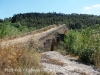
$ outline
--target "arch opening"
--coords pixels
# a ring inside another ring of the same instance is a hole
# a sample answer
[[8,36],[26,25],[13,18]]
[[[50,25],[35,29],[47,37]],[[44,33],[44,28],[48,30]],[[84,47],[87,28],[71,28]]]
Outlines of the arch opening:
[[64,41],[65,35],[66,34],[58,34],[57,39],[57,43],[61,41]]
[[55,50],[54,49],[54,47],[56,43],[54,38],[53,37],[51,44],[51,51]]

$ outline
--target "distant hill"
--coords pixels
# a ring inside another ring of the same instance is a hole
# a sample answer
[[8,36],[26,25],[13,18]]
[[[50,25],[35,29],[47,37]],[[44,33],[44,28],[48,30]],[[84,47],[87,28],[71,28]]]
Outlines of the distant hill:
[[13,17],[5,18],[4,20],[0,19],[0,37],[5,37],[5,35],[10,36],[22,33],[24,33],[36,30],[50,25],[57,24],[57,25],[60,24],[66,24],[69,29],[81,29],[89,27],[93,28],[97,28],[100,27],[100,16],[95,15],[81,14],[71,13],[73,14],[67,14],[52,12],[54,13],[38,13],[34,12],[36,13],[22,13],[13,15]]
[[[67,14],[59,13],[53,12],[55,13],[26,13],[20,14],[22,13],[13,15],[13,17],[12,18],[8,18],[3,21],[6,21],[7,20],[12,23],[19,23],[23,26],[32,27],[36,27],[37,29],[42,27],[54,24],[63,24],[63,23],[67,25],[69,28],[75,29],[86,28],[84,27],[94,26],[96,24],[100,24],[100,16],[93,15],[83,14],[75,14],[77,13]],[[2,21],[3,20],[0,21],[1,23]],[[17,25],[16,27],[18,27]]]

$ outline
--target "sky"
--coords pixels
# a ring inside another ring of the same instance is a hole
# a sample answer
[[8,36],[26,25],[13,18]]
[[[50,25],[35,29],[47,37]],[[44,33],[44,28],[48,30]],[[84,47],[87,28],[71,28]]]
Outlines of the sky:
[[100,15],[100,0],[0,0],[0,18],[2,19],[11,17],[15,14],[23,13],[36,12],[41,12],[39,13],[45,12],[43,13],[54,12],[68,14],[74,13],[83,14],[89,14]]

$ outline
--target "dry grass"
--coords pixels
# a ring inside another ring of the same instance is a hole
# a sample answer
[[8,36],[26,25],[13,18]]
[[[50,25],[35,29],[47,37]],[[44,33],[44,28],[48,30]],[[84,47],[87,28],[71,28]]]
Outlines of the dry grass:
[[83,75],[91,75],[86,73],[86,72],[81,71],[78,69],[74,69],[74,71],[72,71],[80,74]]
[[66,55],[66,51],[61,49],[58,49],[57,47],[56,51],[65,56]]
[[95,50],[94,63],[96,67],[100,68],[100,50]]
[[66,63],[62,62],[61,61],[54,58],[51,58],[45,54],[42,54],[42,61],[40,62],[44,62],[57,65],[64,66],[65,64]]
[[[50,73],[48,73],[44,71],[43,70],[40,64],[41,55],[42,54],[33,49],[29,47],[29,43],[27,44],[22,44],[10,46],[7,48],[2,49],[0,46],[0,75],[54,75]],[[30,73],[26,70],[30,70],[30,68],[32,72]],[[41,71],[34,71],[35,69],[39,69]]]
[[48,63],[49,61],[49,63],[58,65],[63,66],[66,64],[60,61],[61,60],[53,59],[49,59]]

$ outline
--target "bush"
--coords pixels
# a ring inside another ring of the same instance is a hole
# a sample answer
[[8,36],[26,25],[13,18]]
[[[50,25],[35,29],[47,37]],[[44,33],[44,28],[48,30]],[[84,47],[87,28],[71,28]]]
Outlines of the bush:
[[0,23],[0,38],[5,38],[15,36],[21,34],[22,34],[36,30],[36,28],[34,27],[29,27],[29,28],[26,26],[21,26],[21,24],[19,23]]
[[65,48],[68,53],[71,53],[75,55],[78,55],[80,60],[81,60],[87,63],[93,63],[91,64],[95,63],[93,64],[99,64],[100,58],[99,59],[100,55],[100,45],[99,47],[100,43],[100,34],[98,33],[99,32],[93,29],[87,28],[85,29],[84,29],[80,31],[70,30],[69,33],[67,33],[65,38],[64,45]]
[[2,24],[0,28],[0,38],[7,37],[11,37],[9,36],[15,35],[19,33],[18,29],[16,27],[12,26],[9,24],[3,24],[5,25]]
[[78,52],[80,48],[81,42],[80,37],[80,33],[74,30],[70,30],[68,34],[67,32],[65,39],[64,43],[66,43],[64,45],[68,53],[72,53],[76,55],[78,55]]

